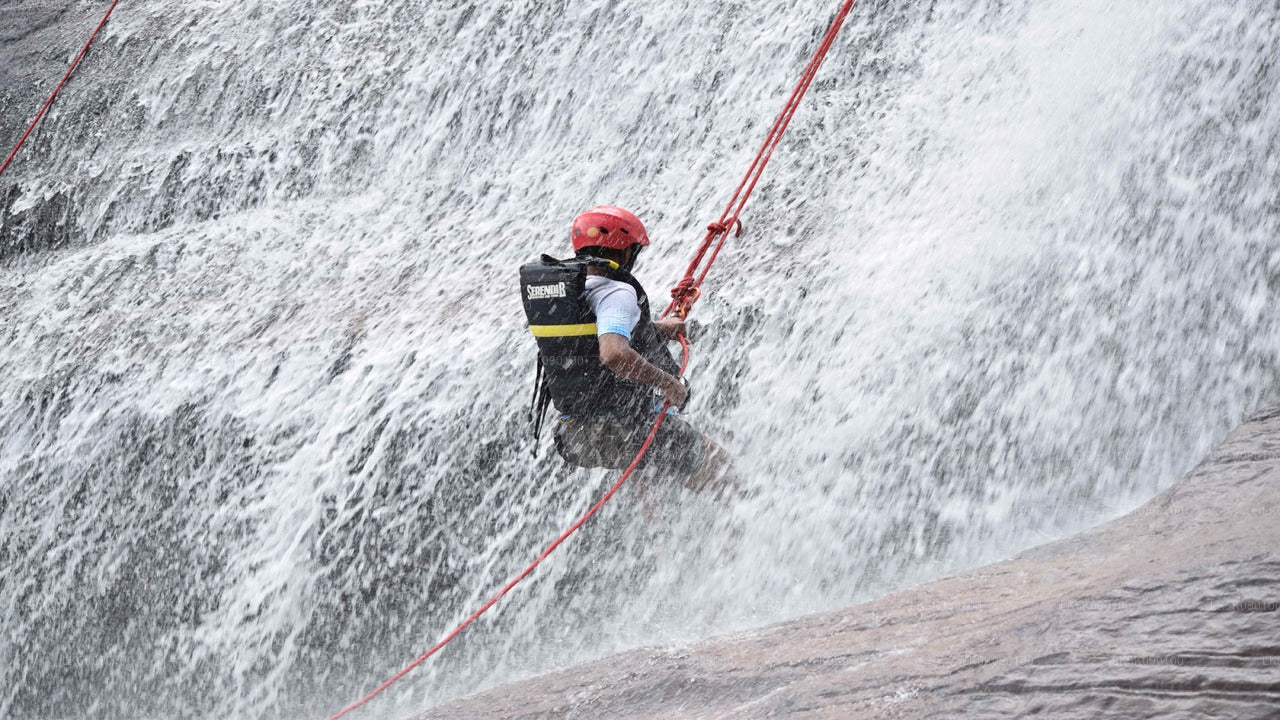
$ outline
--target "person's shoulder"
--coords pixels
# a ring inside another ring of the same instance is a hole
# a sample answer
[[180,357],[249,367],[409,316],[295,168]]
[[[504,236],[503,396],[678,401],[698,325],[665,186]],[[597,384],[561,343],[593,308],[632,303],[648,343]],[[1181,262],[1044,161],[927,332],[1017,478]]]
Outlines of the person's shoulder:
[[616,292],[621,292],[636,298],[637,296],[635,289],[629,284],[625,282],[601,276],[593,275],[589,275],[586,279],[585,289],[589,292],[597,292],[602,295],[611,295]]
[[585,287],[585,294],[587,302],[597,314],[608,309],[620,312],[630,312],[638,307],[638,297],[634,288],[627,283],[600,276],[588,276]]

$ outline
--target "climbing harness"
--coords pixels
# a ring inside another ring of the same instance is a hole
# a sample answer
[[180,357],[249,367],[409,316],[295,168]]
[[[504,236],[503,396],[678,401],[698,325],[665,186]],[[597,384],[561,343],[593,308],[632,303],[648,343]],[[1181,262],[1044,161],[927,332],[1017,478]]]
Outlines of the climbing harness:
[[[765,140],[745,176],[738,186],[718,221],[708,224],[707,232],[685,274],[673,290],[671,303],[661,315],[665,317],[673,312],[682,319],[686,318],[694,303],[701,297],[701,287],[729,235],[730,230],[736,227],[736,236],[742,233],[742,225],[739,216],[822,62],[827,54],[856,0],[843,0],[827,32]],[[440,650],[500,600],[606,504],[631,476],[647,452],[671,407],[665,402],[635,457],[619,478],[599,500],[541,553],[537,558],[435,645],[365,696],[332,715],[328,720],[337,720],[370,701]],[[680,375],[684,375],[689,359],[689,343],[682,334],[678,339],[682,348]]]
[[80,51],[75,57],[66,73],[37,113],[31,123],[0,166],[0,174],[4,173],[36,127],[42,120],[57,96],[67,82],[114,11],[119,1],[114,0]]

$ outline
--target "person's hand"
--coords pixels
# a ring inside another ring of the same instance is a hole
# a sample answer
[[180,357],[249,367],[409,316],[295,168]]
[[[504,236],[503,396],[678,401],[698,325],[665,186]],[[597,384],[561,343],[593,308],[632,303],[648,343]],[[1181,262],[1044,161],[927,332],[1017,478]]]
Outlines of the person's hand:
[[674,317],[670,317],[654,321],[654,325],[661,335],[668,340],[675,340],[680,335],[685,335],[688,339],[688,327],[685,320]]
[[669,374],[664,381],[663,385],[659,388],[665,400],[673,407],[679,407],[685,403],[688,397],[688,388],[682,380]]

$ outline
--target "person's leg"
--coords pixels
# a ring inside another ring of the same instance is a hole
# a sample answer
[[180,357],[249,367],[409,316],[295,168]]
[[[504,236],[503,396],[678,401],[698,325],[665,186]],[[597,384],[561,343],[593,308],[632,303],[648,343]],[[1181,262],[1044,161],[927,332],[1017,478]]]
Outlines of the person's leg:
[[742,482],[733,467],[732,459],[725,449],[705,434],[701,434],[703,453],[702,462],[694,472],[687,477],[683,484],[690,489],[701,494],[708,494],[713,498],[722,502],[734,498],[742,499],[746,497]]
[[558,422],[554,436],[556,450],[563,459],[570,464],[585,468],[604,468],[620,469],[630,462],[628,429],[619,425],[616,420],[606,416],[563,418]]
[[731,456],[723,447],[706,435],[696,430],[676,414],[666,417],[645,463],[659,474],[678,481],[687,488],[721,502],[727,502],[732,498],[745,498],[741,482],[733,468]]

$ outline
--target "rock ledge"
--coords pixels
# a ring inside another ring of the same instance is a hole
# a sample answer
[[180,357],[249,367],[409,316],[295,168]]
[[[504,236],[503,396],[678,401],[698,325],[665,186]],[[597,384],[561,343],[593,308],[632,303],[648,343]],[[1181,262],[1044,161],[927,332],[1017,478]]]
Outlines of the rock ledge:
[[1030,550],[1010,560],[840,610],[675,650],[639,650],[498,688],[437,707],[417,719],[654,718],[998,718],[1036,715],[1052,718],[1280,718],[1280,405],[1253,415],[1184,479],[1134,512],[1085,533]]

